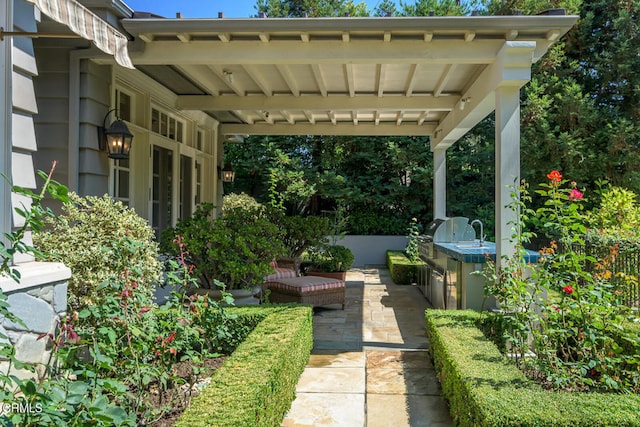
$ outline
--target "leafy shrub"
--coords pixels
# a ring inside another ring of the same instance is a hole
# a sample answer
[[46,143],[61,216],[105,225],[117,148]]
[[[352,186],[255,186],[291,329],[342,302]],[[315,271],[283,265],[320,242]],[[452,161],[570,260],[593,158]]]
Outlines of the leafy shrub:
[[341,245],[320,245],[310,248],[307,252],[303,263],[307,271],[326,272],[344,272],[349,270],[355,259],[354,255],[350,249]]
[[328,218],[315,216],[287,216],[279,210],[273,212],[272,219],[279,228],[280,232],[280,236],[286,249],[285,257],[294,258],[299,258],[306,249],[312,246],[322,243],[328,233],[329,227],[329,222]]
[[640,405],[640,396],[635,394],[586,393],[545,390],[529,379],[488,340],[476,326],[483,313],[471,311],[426,310],[427,335],[437,375],[442,385],[443,394],[449,404],[449,409],[455,425],[463,427],[487,426],[502,427],[623,427],[640,427],[640,420],[637,415],[637,409]]
[[240,205],[236,207],[226,209],[224,215],[218,218],[212,218],[213,205],[204,203],[191,217],[181,221],[173,228],[167,230],[163,235],[163,250],[177,256],[180,249],[175,239],[168,236],[181,236],[182,242],[188,253],[188,261],[195,266],[195,272],[200,278],[202,287],[213,288],[217,281],[223,283],[227,289],[250,288],[263,282],[264,277],[272,271],[269,263],[274,259],[284,254],[284,247],[280,239],[280,230],[269,218],[268,210],[264,207]]
[[383,211],[379,212],[370,209],[354,210],[349,213],[348,222],[346,226],[346,230],[348,234],[359,235],[403,235],[406,230],[407,219],[398,215],[399,213]]
[[[70,192],[68,202],[63,205],[63,213],[57,217],[47,219],[48,230],[34,234],[34,242],[39,249],[48,255],[43,259],[64,262],[72,271],[72,276],[69,282],[68,302],[70,310],[80,310],[86,307],[100,303],[99,285],[108,280],[112,280],[128,270],[130,280],[138,284],[140,292],[148,296],[152,295],[155,284],[159,281],[162,266],[158,260],[158,246],[154,239],[154,233],[146,220],[137,215],[135,211],[106,195],[102,197],[87,196],[82,197]],[[126,255],[116,256],[124,251]]]
[[386,253],[387,264],[392,280],[397,284],[405,284],[416,283],[418,276],[418,268],[424,263],[419,260],[415,262],[411,261],[403,251],[398,251],[388,250]]
[[[18,425],[26,427],[47,425],[52,426],[79,426],[83,425],[106,426],[135,426],[135,418],[113,403],[111,399],[122,397],[124,391],[119,381],[89,382],[73,377],[66,371],[61,375],[57,369],[64,356],[60,351],[67,340],[76,344],[79,338],[67,318],[58,324],[56,335],[41,335],[38,339],[50,338],[51,342],[51,357],[44,369],[37,369],[34,365],[21,362],[15,358],[16,350],[5,335],[0,333],[0,356],[6,364],[0,374],[0,400],[4,409],[0,415],[0,424],[5,425]],[[16,212],[24,218],[24,224],[6,236],[8,244],[0,243],[0,253],[3,261],[0,267],[0,273],[9,275],[19,283],[20,273],[8,265],[15,253],[43,254],[21,241],[29,227],[34,231],[41,230],[44,218],[54,218],[53,212],[42,207],[41,202],[47,192],[56,200],[66,203],[68,199],[68,188],[50,179],[57,163],[54,162],[49,175],[39,172],[39,176],[45,180],[44,186],[39,194],[14,186],[12,191],[32,199],[31,207],[16,208]],[[7,297],[0,289],[0,316],[26,327],[25,323],[8,310]],[[22,378],[14,373],[14,369],[30,372],[30,378]]]
[[418,238],[420,234],[420,227],[418,223],[416,218],[413,217],[407,230],[407,244],[405,249],[405,253],[408,259],[412,262],[416,263],[419,259]]
[[640,207],[637,203],[637,198],[636,194],[629,190],[620,187],[610,186],[600,191],[600,205],[588,215],[589,226],[594,229],[598,230],[604,234],[640,238]]
[[[209,385],[193,401],[190,407],[180,418],[175,425],[179,427],[216,426],[222,427],[251,426],[280,426],[284,415],[295,398],[295,387],[308,359],[313,346],[312,311],[311,307],[267,308],[273,311],[260,322],[247,338],[214,374]],[[253,311],[262,311],[266,308],[253,307]]]
[[[78,389],[85,393],[78,402],[86,406],[102,389],[109,398],[97,395],[104,403],[115,404],[122,423],[129,425],[142,425],[160,417],[167,408],[158,409],[150,402],[151,389],[163,396],[177,382],[183,380],[174,375],[177,362],[190,361],[195,370],[200,370],[202,358],[219,356],[218,350],[229,349],[226,340],[235,335],[229,330],[233,316],[227,312],[225,306],[204,296],[195,295],[187,300],[181,295],[174,292],[168,302],[162,308],[155,305],[126,271],[121,275],[100,285],[101,304],[90,306],[62,322],[60,337],[41,337],[51,341],[55,351],[54,363],[48,368],[53,378],[66,381],[71,374],[78,383]],[[189,267],[180,253],[181,261],[170,260],[169,284],[180,289],[191,280]],[[71,422],[67,425],[93,425],[91,417],[77,423]],[[131,251],[123,250],[113,256],[125,256]],[[40,396],[58,399],[57,394]],[[94,406],[87,406],[90,414]]]
[[264,206],[261,203],[257,202],[255,198],[243,192],[239,194],[235,193],[230,193],[223,196],[222,214],[224,215],[226,212],[237,208],[248,209],[252,210],[259,209]]

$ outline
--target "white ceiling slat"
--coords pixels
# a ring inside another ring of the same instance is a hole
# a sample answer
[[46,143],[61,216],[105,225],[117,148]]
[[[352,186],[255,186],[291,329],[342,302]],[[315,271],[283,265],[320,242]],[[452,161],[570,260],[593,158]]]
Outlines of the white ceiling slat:
[[518,36],[519,32],[516,30],[510,30],[505,33],[505,40],[510,41],[511,41],[515,40]]
[[181,42],[185,43],[189,42],[191,39],[191,35],[187,33],[180,33],[176,35]]
[[407,81],[407,84],[405,88],[405,96],[410,97],[413,95],[413,91],[415,87],[416,81],[416,73],[418,70],[419,65],[417,64],[412,64],[410,67],[409,73]]
[[403,111],[399,111],[397,114],[396,119],[396,125],[399,126],[401,125],[404,117],[404,113]]
[[306,117],[310,124],[315,124],[316,122],[315,118],[312,112],[308,110],[304,110],[303,113]]
[[346,31],[343,31],[342,34],[342,41],[346,43],[348,43],[350,40],[350,33]]
[[302,32],[300,35],[301,41],[304,43],[309,43],[310,39],[310,35],[307,33]]
[[356,126],[358,125],[358,115],[357,111],[352,111],[351,113],[352,117],[353,125]]
[[383,37],[384,42],[390,42],[391,40],[391,32],[389,31],[385,31]]
[[269,96],[273,96],[273,91],[266,82],[266,80],[259,71],[247,66],[243,66],[243,68],[260,89],[264,95]]
[[332,124],[332,125],[336,125],[337,124],[337,120],[335,111],[329,111],[329,117]]
[[295,120],[291,114],[286,111],[282,111],[280,112],[287,121],[289,124],[293,125],[296,123]]
[[154,35],[152,34],[143,33],[138,35],[138,37],[146,43],[150,43],[154,41]]
[[219,40],[225,43],[229,43],[231,40],[231,35],[228,33],[219,33],[218,36]]
[[377,64],[376,90],[377,94],[378,97],[382,97],[384,93],[384,83],[386,78],[387,64]]
[[417,120],[417,124],[420,125],[422,125],[426,119],[429,113],[429,111],[423,111],[419,116]]
[[449,64],[444,67],[439,79],[434,88],[433,96],[438,97],[443,93],[444,88],[451,76],[451,74],[455,68],[453,64]]
[[546,39],[549,41],[554,41],[558,39],[561,33],[562,32],[558,29],[554,29],[549,31],[546,33]]
[[247,114],[243,111],[236,110],[232,110],[232,113],[236,116],[241,120],[250,125],[254,125],[254,120]]
[[259,33],[259,37],[262,42],[264,43],[268,43],[270,40],[270,35],[267,33]]
[[315,80],[319,90],[323,97],[327,97],[327,90],[325,80],[321,69],[319,64],[311,64],[311,66]]
[[434,33],[430,31],[426,31],[428,32],[425,32],[423,38],[424,42],[431,42],[433,38]]
[[225,70],[220,66],[208,66],[211,70],[222,82],[232,90],[239,96],[244,96],[245,92],[235,83],[235,80],[232,72]]
[[465,43],[466,42],[470,42],[474,40],[476,36],[476,33],[473,31],[467,31],[464,36]]
[[216,76],[208,66],[204,65],[191,65],[189,66],[177,66],[176,68],[186,76],[187,76],[202,88],[212,95],[216,96],[220,95],[220,91],[218,87],[213,84]]
[[355,95],[355,86],[354,77],[353,64],[345,64],[344,68],[345,78],[346,83],[348,92],[350,97],[354,97]]
[[296,82],[296,78],[288,67],[288,66],[281,64],[277,64],[276,67],[282,77],[289,88],[292,94],[297,97],[300,96],[300,91]]

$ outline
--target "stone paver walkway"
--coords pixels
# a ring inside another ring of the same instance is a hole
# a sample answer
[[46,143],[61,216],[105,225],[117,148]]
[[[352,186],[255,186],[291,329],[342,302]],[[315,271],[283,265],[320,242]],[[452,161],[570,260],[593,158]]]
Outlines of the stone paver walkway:
[[366,268],[348,272],[345,310],[330,308],[317,308],[314,317],[314,347],[310,360],[297,385],[297,397],[282,424],[283,427],[321,426],[370,427],[450,427],[452,423],[433,368],[427,354],[428,343],[425,332],[424,313],[429,304],[416,287],[394,285],[386,269]]

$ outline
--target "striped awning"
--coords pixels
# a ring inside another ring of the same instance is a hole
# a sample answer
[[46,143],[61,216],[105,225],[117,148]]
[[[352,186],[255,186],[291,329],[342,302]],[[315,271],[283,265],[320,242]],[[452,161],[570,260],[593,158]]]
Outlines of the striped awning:
[[130,68],[134,67],[129,57],[127,48],[128,40],[125,36],[81,4],[74,0],[25,0],[35,5],[46,15],[52,19],[67,26],[71,31],[85,39],[91,41],[101,50],[106,53],[114,56],[116,62],[124,67]]

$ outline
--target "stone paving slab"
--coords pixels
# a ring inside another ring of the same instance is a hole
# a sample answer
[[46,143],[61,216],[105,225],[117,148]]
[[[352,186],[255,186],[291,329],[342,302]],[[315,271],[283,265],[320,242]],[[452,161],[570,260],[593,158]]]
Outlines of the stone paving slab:
[[319,368],[307,367],[301,375],[296,388],[296,392],[331,392],[354,393],[364,393],[365,389],[365,371],[363,367],[357,368],[330,367],[324,368]]
[[366,425],[365,412],[365,394],[337,393],[298,393],[294,404],[282,424],[283,427],[362,427]]
[[407,395],[395,394],[366,394],[367,427],[452,427],[452,422],[446,404],[440,396]]
[[321,307],[314,310],[314,348],[308,364],[296,387],[297,397],[281,425],[288,427],[300,426],[397,427],[450,427],[452,423],[446,403],[441,396],[441,390],[427,352],[428,344],[425,331],[424,310],[429,306],[417,287],[396,285],[390,280],[387,270],[376,268],[350,270],[347,275],[345,310]]

